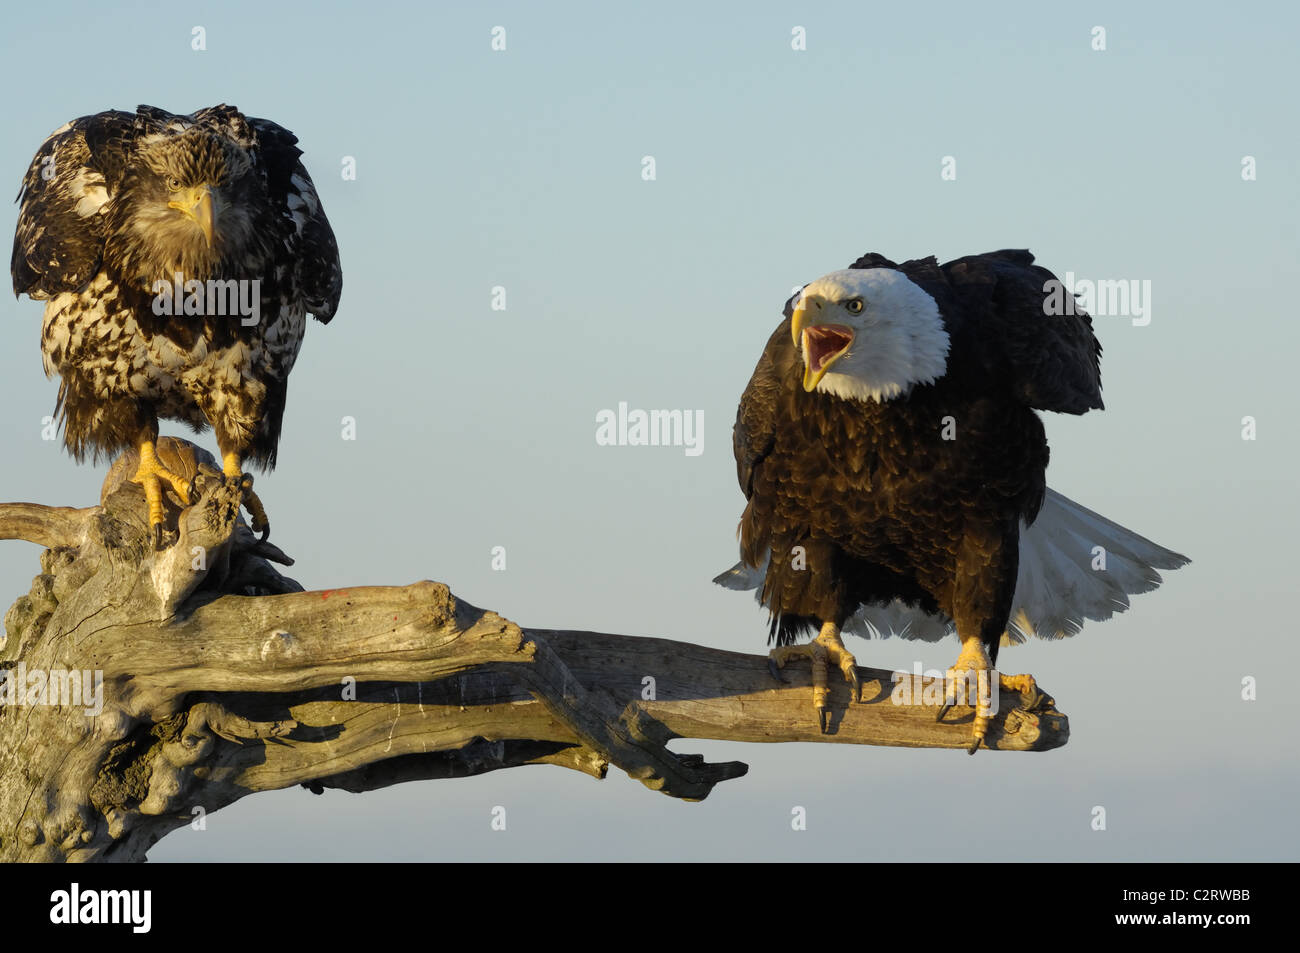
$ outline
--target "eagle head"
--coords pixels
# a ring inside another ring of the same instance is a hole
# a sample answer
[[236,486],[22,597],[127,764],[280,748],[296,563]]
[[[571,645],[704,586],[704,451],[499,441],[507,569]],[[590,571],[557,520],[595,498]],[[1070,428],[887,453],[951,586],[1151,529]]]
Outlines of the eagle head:
[[791,328],[795,346],[800,349],[804,370],[802,388],[848,399],[883,402],[905,394],[916,384],[934,381],[946,372],[950,340],[935,300],[900,271],[888,268],[837,270],[807,285],[794,301]]
[[248,152],[239,143],[202,128],[172,126],[141,138],[130,156],[107,216],[106,259],[116,264],[126,282],[149,290],[157,280],[171,281],[178,272],[187,280],[237,276],[255,270],[275,222],[265,220],[269,207],[265,181]]

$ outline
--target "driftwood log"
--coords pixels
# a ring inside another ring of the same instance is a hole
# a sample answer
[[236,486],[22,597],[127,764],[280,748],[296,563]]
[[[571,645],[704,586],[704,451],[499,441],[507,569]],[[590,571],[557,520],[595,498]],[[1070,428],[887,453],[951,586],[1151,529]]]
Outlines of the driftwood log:
[[[308,592],[274,567],[293,563],[277,546],[257,540],[240,517],[240,490],[227,485],[210,455],[186,441],[163,438],[158,453],[168,467],[195,478],[199,500],[187,508],[169,496],[169,548],[155,553],[149,541],[142,490],[127,479],[138,463],[131,452],[113,464],[97,507],[76,508],[0,503],[0,539],[24,539],[46,547],[31,589],[6,612],[0,671],[0,861],[139,861],[164,834],[254,792],[296,785],[364,792],[407,780],[458,777],[527,764],[555,764],[602,778],[611,763],[654,790],[679,798],[702,800],[718,782],[746,774],[743,762],[712,763],[667,749],[673,738],[821,742],[966,748],[974,710],[962,705],[936,724],[939,687],[931,680],[894,678],[888,671],[860,668],[862,702],[851,704],[847,685],[833,671],[831,732],[822,735],[813,709],[807,665],[791,666],[784,685],[769,676],[765,658],[661,639],[526,628],[457,599],[440,583]],[[1069,723],[1045,694],[1031,701],[1003,692],[986,740],[993,750],[1046,750],[1066,743]],[[899,686],[916,691],[910,704],[897,704]]]

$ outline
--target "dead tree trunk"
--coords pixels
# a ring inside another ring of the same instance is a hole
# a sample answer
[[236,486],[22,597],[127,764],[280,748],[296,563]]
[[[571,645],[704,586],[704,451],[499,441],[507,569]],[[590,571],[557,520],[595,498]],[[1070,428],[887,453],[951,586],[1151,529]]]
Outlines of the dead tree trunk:
[[[292,563],[276,546],[258,541],[239,518],[239,490],[226,485],[210,456],[190,443],[164,438],[159,453],[171,469],[196,476],[201,495],[193,507],[169,498],[173,546],[156,553],[149,544],[142,490],[125,479],[137,463],[128,453],[110,471],[98,506],[76,509],[14,503],[0,505],[0,539],[26,539],[46,547],[31,590],[8,609],[0,658],[0,861],[139,861],[164,834],[251,793],[297,785],[363,792],[407,780],[457,777],[526,764],[556,764],[602,778],[611,763],[654,790],[685,799],[703,799],[716,783],[745,774],[743,762],[712,764],[666,747],[676,737],[965,748],[974,711],[960,705],[942,725],[934,721],[940,688],[863,667],[861,703],[850,704],[848,686],[832,677],[833,724],[823,735],[813,711],[807,667],[792,669],[784,686],[770,679],[764,658],[660,639],[526,628],[459,600],[441,583],[309,592],[274,568]],[[1066,743],[1069,723],[1045,694],[1028,700],[1003,693],[986,739],[997,750],[1046,750]]]

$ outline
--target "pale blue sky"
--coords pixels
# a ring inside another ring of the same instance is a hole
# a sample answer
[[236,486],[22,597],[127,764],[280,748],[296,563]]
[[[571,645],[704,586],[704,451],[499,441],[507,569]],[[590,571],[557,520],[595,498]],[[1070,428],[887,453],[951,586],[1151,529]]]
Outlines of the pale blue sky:
[[[1297,859],[1293,609],[1296,469],[1297,239],[1296,8],[1257,4],[1248,19],[1211,4],[1046,4],[659,3],[623,9],[606,4],[93,4],[6,6],[0,31],[0,87],[7,89],[0,181],[13,191],[43,136],[76,115],[149,102],[181,113],[223,101],[297,132],[341,247],[345,293],[335,322],[311,327],[291,385],[278,470],[257,482],[280,544],[299,559],[293,573],[308,588],[435,579],[523,624],[657,635],[758,654],[765,650],[766,616],[748,597],[709,584],[733,559],[741,504],[729,442],[735,405],[791,288],[875,250],[898,260],[1027,246],[1057,274],[1152,281],[1152,323],[1098,317],[1106,412],[1048,419],[1052,487],[1195,560],[1128,613],[1068,641],[1006,650],[1003,668],[1033,672],[1071,718],[1070,745],[1045,755],[687,742],[678,749],[750,762],[751,772],[695,806],[660,797],[613,769],[606,782],[547,767],[354,795],[295,790],[250,798],[159,844],[153,859]],[[0,298],[0,499],[84,506],[96,500],[104,468],[80,467],[39,433],[58,388],[41,374],[39,303]],[[619,404],[703,410],[705,452],[595,445],[595,414]],[[946,668],[959,646],[850,641],[862,665]],[[39,570],[34,546],[0,543],[0,603],[9,604]],[[1238,700],[1243,675],[1259,678],[1259,701]],[[791,806],[809,809],[808,831],[790,831]],[[1240,440],[1242,416],[1258,417],[1259,440]],[[508,807],[508,831],[488,827],[494,805]],[[808,51],[790,50],[792,26],[807,27]],[[1109,831],[1088,827],[1096,804],[1108,808]],[[507,28],[507,51],[489,50],[492,26]],[[506,546],[508,571],[492,572],[490,550]],[[957,181],[940,180],[942,156],[957,158]],[[1257,157],[1258,181],[1241,181],[1244,155]],[[206,27],[207,51],[190,50],[192,26]],[[358,440],[339,439],[344,415],[357,418]],[[1107,51],[1091,50],[1092,26],[1107,28]],[[656,157],[657,181],[641,180],[642,156]],[[507,311],[489,309],[495,285],[507,288]],[[340,178],[342,156],[356,157],[357,181]],[[5,206],[0,231],[11,235],[16,208]]]

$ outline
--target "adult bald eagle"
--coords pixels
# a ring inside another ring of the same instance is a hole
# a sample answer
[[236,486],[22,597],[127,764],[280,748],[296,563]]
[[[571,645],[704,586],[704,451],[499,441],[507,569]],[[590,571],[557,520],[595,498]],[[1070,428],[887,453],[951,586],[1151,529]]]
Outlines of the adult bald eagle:
[[11,267],[15,293],[47,301],[41,336],[46,374],[61,376],[57,407],[66,446],[78,460],[138,448],[141,463],[133,479],[144,488],[156,548],[164,548],[162,482],[169,484],[183,503],[191,502],[191,486],[160,464],[154,450],[160,416],[215,431],[227,480],[240,482],[255,528],[266,534],[270,526],[242,466],[248,459],[268,469],[274,466],[290,374],[301,344],[307,312],[325,324],[334,316],[342,287],[337,245],[292,133],[271,121],[246,116],[232,106],[218,105],[185,116],[142,105],[133,113],[113,110],[79,118],[55,131],[39,148],[22,183]]
[[[1084,619],[1104,619],[1128,606],[1128,595],[1153,589],[1161,580],[1156,568],[1175,569],[1188,561],[1047,489],[1048,442],[1037,409],[1077,414],[1101,407],[1099,346],[1086,313],[1051,315],[1045,303],[1055,278],[1026,251],[997,251],[940,264],[932,257],[899,265],[875,253],[810,283],[786,305],[786,319],[771,337],[741,400],[733,435],[739,480],[748,502],[739,527],[741,562],[714,581],[731,588],[758,590],[757,597],[770,610],[773,674],[794,655],[809,655],[814,666],[814,704],[827,730],[826,661],[836,664],[856,689],[855,660],[840,640],[840,631],[935,640],[955,630],[963,645],[949,682],[992,670],[1001,642],[1077,633]],[[978,748],[988,724],[987,704],[978,704],[970,753]],[[1001,687],[1033,692],[1030,676],[1000,676]],[[791,644],[809,630],[819,632],[810,647]]]

